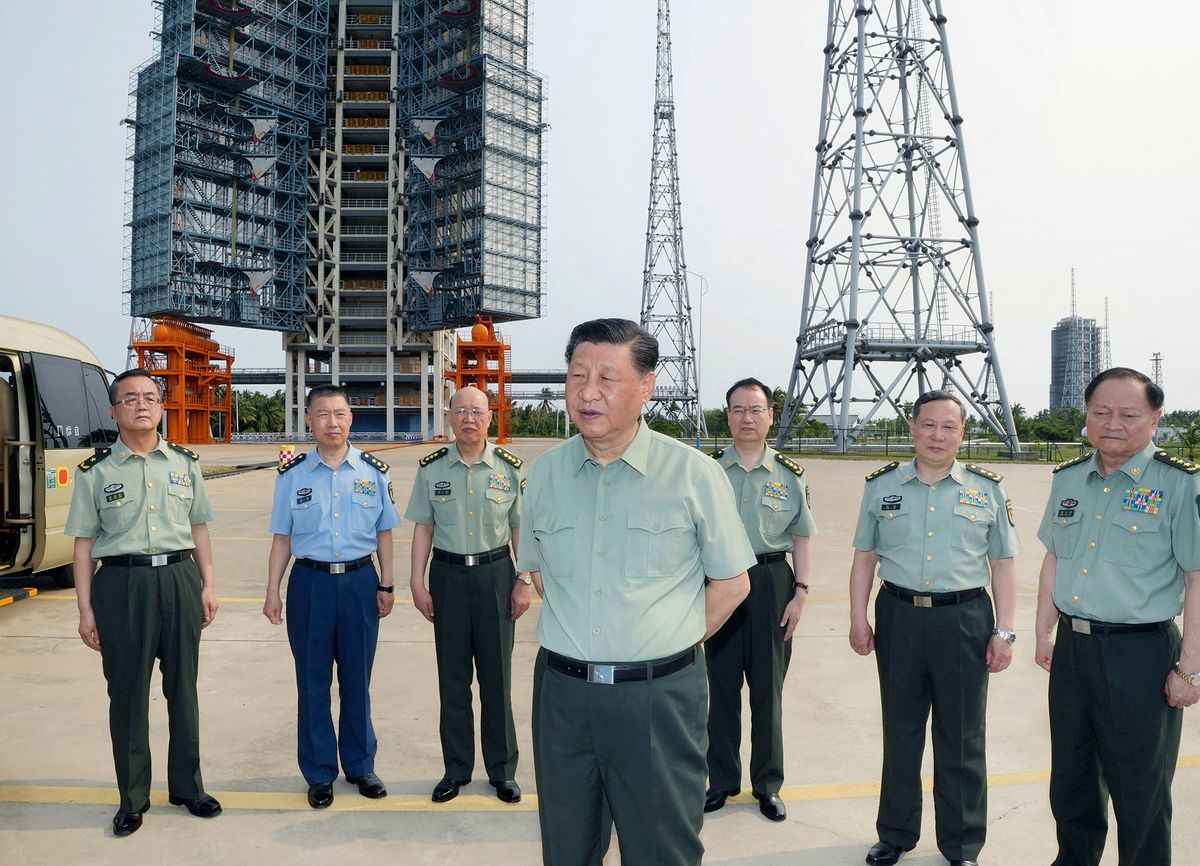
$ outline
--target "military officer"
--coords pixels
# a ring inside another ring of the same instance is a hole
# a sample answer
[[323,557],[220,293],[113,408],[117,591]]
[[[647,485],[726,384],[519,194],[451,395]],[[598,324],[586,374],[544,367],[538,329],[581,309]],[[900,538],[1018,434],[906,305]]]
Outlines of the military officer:
[[[1152,437],[1163,412],[1164,392],[1145,375],[1129,368],[1112,368],[1097,375],[1085,389],[1087,436],[1096,450],[1057,467],[1038,535],[1047,550],[1040,573],[1036,626],[1036,661],[1049,672],[1049,712],[1052,754],[1050,793],[1059,849],[1054,866],[1092,866],[1099,863],[1106,841],[1109,791],[1114,802],[1120,866],[1158,866],[1171,863],[1172,778],[1179,751],[1183,708],[1196,704],[1200,692],[1200,466],[1157,450]],[[1173,618],[1183,612],[1183,640]]]
[[[758,563],[749,570],[750,594],[705,646],[709,682],[708,755],[709,786],[704,809],[707,813],[722,808],[727,797],[740,793],[741,688],[744,677],[749,687],[751,714],[751,784],[762,814],[770,820],[784,821],[787,809],[778,794],[783,782],[782,689],[791,654],[791,639],[799,621],[809,589],[810,552],[809,537],[815,533],[802,466],[765,445],[773,419],[770,389],[758,379],[748,378],[735,383],[725,394],[733,447],[713,454],[732,484],[734,500]],[[795,571],[786,561],[791,551]]]
[[[471,779],[475,750],[471,687],[473,667],[478,674],[481,710],[481,744],[488,778],[501,802],[518,803],[522,796],[515,774],[519,756],[511,705],[511,661],[516,621],[530,605],[530,576],[516,574],[509,545],[519,540],[519,505],[523,484],[520,458],[486,440],[492,417],[486,393],[468,385],[453,395],[447,417],[456,442],[421,459],[405,518],[414,523],[410,587],[415,606],[434,626],[440,701],[440,735],[445,773],[432,792],[434,803],[452,800]],[[424,582],[429,565],[429,588]]]
[[[854,541],[855,550],[850,579],[851,645],[861,656],[876,650],[883,718],[883,768],[877,820],[878,841],[865,857],[868,864],[893,864],[916,844],[920,832],[922,797],[920,774],[927,725],[932,707],[935,822],[938,849],[955,866],[974,866],[986,836],[985,720],[988,674],[1005,670],[1011,661],[1016,597],[1013,558],[1018,551],[1010,504],[998,474],[955,458],[962,441],[965,410],[957,398],[947,391],[929,391],[917,398],[911,415],[915,460],[902,464],[894,462],[868,475]],[[882,583],[875,604],[875,632],[868,623],[867,604],[877,565]],[[995,610],[985,588],[990,577]]]
[[706,768],[706,673],[699,642],[715,633],[749,591],[746,570],[756,562],[734,506],[730,483],[713,459],[649,429],[640,417],[642,405],[654,396],[658,341],[632,321],[602,318],[576,326],[567,344],[566,402],[579,434],[543,455],[531,468],[523,507],[518,569],[531,572],[544,601],[538,627],[539,651],[535,667],[533,727],[543,858],[551,866],[599,865],[615,823],[624,864],[700,864]]
[[210,818],[221,813],[221,804],[205,792],[200,771],[198,709],[196,683],[201,630],[214,620],[218,607],[207,522],[213,517],[196,454],[157,435],[163,411],[161,387],[148,371],[138,368],[117,375],[109,387],[110,411],[121,434],[112,448],[100,448],[79,466],[65,533],[75,538],[73,566],[79,615],[79,633],[87,646],[100,652],[110,700],[109,722],[120,802],[112,827],[117,837],[137,832],[149,807],[151,768],[148,725],[149,686],[155,658],[159,659],[169,716],[168,787],[170,804],[186,806],[193,815]]
[[[336,385],[319,385],[307,395],[306,421],[316,440],[316,449],[279,466],[270,526],[273,537],[269,558],[264,617],[277,626],[282,620],[281,582],[290,558],[295,557],[287,588],[287,634],[295,661],[298,698],[298,763],[308,786],[308,802],[313,809],[327,808],[334,800],[332,782],[338,777],[338,756],[347,781],[368,798],[383,798],[388,792],[374,770],[377,742],[371,719],[369,691],[380,621],[392,611],[394,599],[392,528],[399,523],[386,462],[351,445],[348,439],[353,418],[346,392]],[[334,665],[337,669],[340,703],[338,730],[335,736],[331,712],[331,688]]]

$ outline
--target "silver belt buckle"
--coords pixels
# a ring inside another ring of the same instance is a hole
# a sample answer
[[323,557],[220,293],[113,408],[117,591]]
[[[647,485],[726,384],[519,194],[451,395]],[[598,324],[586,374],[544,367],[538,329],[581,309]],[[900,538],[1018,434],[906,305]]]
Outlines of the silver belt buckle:
[[587,682],[610,685],[614,684],[614,670],[615,666],[612,664],[595,664],[589,663],[587,667]]
[[915,607],[932,608],[932,596],[925,596],[915,595],[912,600]]
[[344,574],[346,570],[346,567],[344,563],[329,563],[329,573],[334,574]]
[[467,555],[464,555],[464,566],[475,566],[479,564],[479,556],[476,554],[471,554]]
[[151,561],[150,565],[153,567],[159,567],[167,565],[168,556],[165,554],[156,554],[151,556]]
[[1079,633],[1089,635],[1091,634],[1091,622],[1085,619],[1071,618],[1072,631]]

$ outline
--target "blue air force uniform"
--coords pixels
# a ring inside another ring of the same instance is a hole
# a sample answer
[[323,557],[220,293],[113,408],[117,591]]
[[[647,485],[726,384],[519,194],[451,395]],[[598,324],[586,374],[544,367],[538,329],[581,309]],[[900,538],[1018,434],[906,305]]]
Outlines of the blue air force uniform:
[[[273,534],[290,536],[291,553],[296,559],[288,583],[286,601],[287,633],[295,661],[298,696],[298,764],[309,785],[332,782],[338,776],[338,755],[347,778],[373,773],[377,742],[371,721],[369,687],[379,628],[377,601],[378,573],[371,558],[377,548],[377,533],[393,529],[400,521],[393,501],[386,463],[351,446],[339,466],[331,467],[315,451],[301,455],[278,470],[270,528]],[[334,662],[337,666],[341,707],[336,738],[331,715],[331,689]]]

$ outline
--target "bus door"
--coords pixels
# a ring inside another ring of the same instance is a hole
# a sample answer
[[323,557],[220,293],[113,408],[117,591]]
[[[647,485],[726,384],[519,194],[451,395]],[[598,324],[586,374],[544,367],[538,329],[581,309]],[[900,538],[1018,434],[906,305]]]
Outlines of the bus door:
[[15,355],[0,353],[0,576],[27,563],[34,549],[35,530],[33,476],[34,442],[31,435],[29,413],[21,408],[28,405],[28,385],[21,373],[21,363]]

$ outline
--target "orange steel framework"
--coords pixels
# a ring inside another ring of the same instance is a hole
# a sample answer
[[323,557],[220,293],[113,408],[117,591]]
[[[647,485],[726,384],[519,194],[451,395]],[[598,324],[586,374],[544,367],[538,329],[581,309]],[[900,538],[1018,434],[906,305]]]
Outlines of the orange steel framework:
[[[169,317],[156,317],[146,321],[141,330],[135,333],[133,348],[136,352],[139,366],[152,372],[163,384],[165,391],[164,408],[167,420],[167,436],[171,441],[182,444],[208,444],[217,441],[231,442],[231,418],[233,350],[211,339],[212,330]],[[214,419],[217,433],[213,435]]]
[[493,442],[500,444],[509,444],[510,415],[513,407],[511,401],[511,345],[505,342],[502,334],[496,331],[491,317],[476,315],[469,340],[458,339],[456,369],[444,373],[445,377],[454,382],[456,390],[466,386],[475,386],[487,394],[490,409],[496,414],[497,430]]

